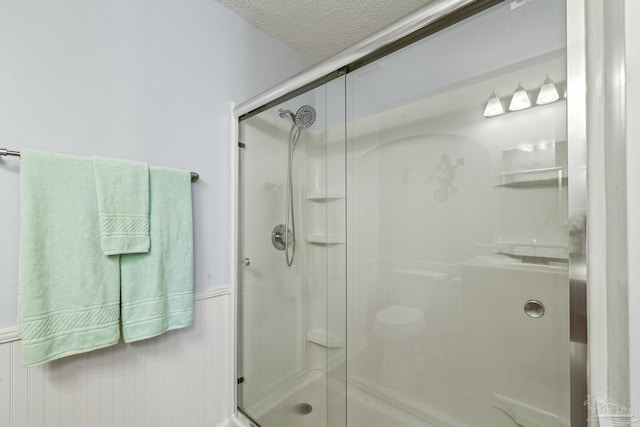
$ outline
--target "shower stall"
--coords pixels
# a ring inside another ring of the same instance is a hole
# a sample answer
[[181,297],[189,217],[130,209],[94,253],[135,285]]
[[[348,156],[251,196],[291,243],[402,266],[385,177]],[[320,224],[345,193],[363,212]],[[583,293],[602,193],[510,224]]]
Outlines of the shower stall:
[[392,40],[355,55],[335,69],[320,63],[318,77],[306,83],[301,75],[290,92],[285,84],[274,96],[249,102],[238,123],[237,284],[237,406],[246,423],[264,427],[553,426],[586,426],[586,396],[584,279],[574,274],[584,268],[584,143],[570,127],[572,86],[576,66],[568,49],[565,0],[539,1],[434,1],[420,13],[426,24],[401,34],[408,20],[387,31]]

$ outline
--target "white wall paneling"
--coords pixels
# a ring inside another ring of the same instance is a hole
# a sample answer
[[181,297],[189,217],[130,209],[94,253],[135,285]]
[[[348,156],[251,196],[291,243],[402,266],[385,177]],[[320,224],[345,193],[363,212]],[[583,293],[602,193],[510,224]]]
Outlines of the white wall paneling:
[[231,348],[233,336],[229,289],[219,296],[196,301],[194,325],[190,328],[173,331],[156,338],[132,344],[125,344],[31,368],[23,368],[21,358],[21,341],[16,341],[0,344],[0,425],[4,427],[175,427],[212,427],[223,423],[231,412],[233,382],[230,374],[233,364],[229,352],[223,350]]

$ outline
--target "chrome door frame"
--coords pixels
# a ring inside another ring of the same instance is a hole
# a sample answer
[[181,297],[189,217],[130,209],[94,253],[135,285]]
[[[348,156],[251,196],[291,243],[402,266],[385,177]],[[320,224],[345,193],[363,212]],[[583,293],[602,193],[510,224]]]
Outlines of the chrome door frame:
[[589,395],[587,371],[588,367],[587,302],[587,193],[587,150],[586,127],[586,74],[585,5],[583,0],[567,0],[567,130],[568,186],[569,252],[569,283],[570,329],[570,381],[571,403],[571,427],[587,426],[588,410],[584,403]]

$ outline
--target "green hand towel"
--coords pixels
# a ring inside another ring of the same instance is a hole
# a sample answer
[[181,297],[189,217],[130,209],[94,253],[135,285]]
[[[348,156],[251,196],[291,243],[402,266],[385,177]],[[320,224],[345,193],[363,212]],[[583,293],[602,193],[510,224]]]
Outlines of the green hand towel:
[[119,257],[106,257],[101,249],[94,173],[90,159],[22,150],[20,190],[21,198],[19,324],[22,341],[24,366],[32,366],[63,357],[116,344],[119,340]]
[[100,225],[101,245],[104,254],[109,255],[138,253],[145,253],[149,251],[150,244],[149,229],[149,172],[147,163],[93,157],[92,160],[95,177]]
[[193,237],[191,189],[190,172],[186,171],[150,166],[150,222],[151,248],[148,254],[121,255],[121,279],[122,329],[125,342],[132,342],[156,336],[168,330],[190,326],[193,318]]

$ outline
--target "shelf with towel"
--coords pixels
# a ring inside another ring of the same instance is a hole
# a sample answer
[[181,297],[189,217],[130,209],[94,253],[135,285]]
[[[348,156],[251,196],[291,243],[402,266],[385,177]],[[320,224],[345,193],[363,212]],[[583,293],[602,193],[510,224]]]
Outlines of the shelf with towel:
[[[0,156],[9,156],[20,157],[20,153],[19,151],[11,150],[4,148],[0,148]],[[199,180],[199,174],[194,172],[191,172],[191,183],[195,182]]]

